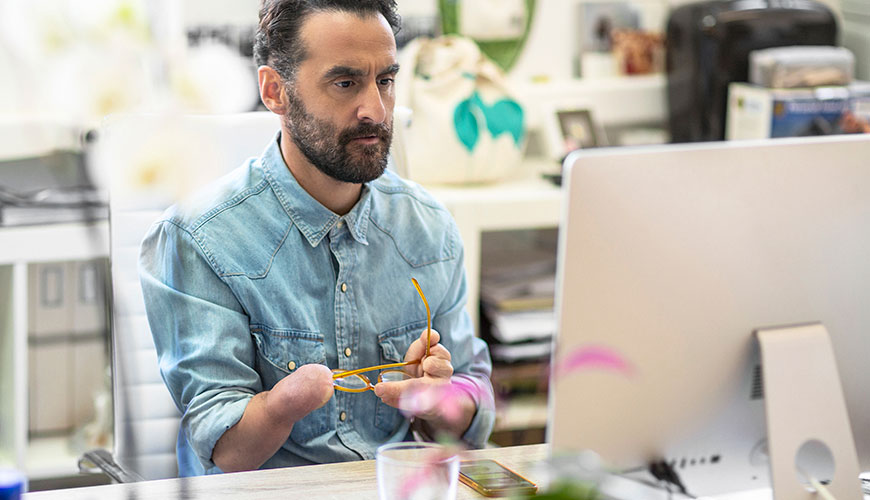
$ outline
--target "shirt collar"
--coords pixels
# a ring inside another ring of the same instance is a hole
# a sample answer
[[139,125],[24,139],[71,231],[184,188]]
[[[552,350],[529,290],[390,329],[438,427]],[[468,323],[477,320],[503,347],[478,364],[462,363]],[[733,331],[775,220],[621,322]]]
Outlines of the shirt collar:
[[297,181],[284,161],[280,148],[280,130],[267,147],[260,158],[266,178],[272,187],[278,199],[291,219],[313,248],[341,221],[346,225],[351,235],[357,242],[367,245],[367,233],[371,203],[372,191],[367,184],[363,184],[360,198],[348,214],[340,217],[324,206],[310,195]]

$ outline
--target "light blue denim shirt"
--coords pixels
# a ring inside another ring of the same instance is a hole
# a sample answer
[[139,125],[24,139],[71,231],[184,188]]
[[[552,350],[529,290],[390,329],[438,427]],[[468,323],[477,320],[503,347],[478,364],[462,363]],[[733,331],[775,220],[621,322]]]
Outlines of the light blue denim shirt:
[[[402,360],[407,349],[426,327],[426,311],[409,278],[417,278],[432,308],[432,323],[452,357],[454,377],[474,386],[478,410],[462,440],[477,448],[485,444],[494,422],[491,364],[485,342],[475,337],[466,307],[467,295],[463,262],[463,247],[455,224],[447,210],[416,184],[401,179],[390,171],[363,187],[360,200],[347,215],[339,217],[311,197],[291,175],[275,138],[263,153],[216,182],[191,203],[170,208],[152,227],[141,246],[140,277],[162,376],[183,417],[177,447],[180,475],[221,472],[211,460],[213,448],[224,432],[239,421],[252,395],[271,388],[276,382],[304,364],[317,363],[333,368],[350,369]],[[287,441],[262,467],[276,467],[374,458],[375,449],[384,442],[410,439],[409,422],[399,411],[381,402],[372,391],[353,393],[336,391],[330,401],[295,424]]]

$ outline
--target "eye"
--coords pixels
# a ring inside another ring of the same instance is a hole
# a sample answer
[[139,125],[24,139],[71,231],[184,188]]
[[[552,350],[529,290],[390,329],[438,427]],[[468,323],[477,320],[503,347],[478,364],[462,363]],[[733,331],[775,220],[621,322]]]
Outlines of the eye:
[[392,85],[393,81],[395,80],[391,77],[387,78],[383,78],[379,80],[379,84],[383,86],[387,86]]
[[349,80],[342,80],[344,81],[339,81],[335,83],[335,85],[341,88],[350,88],[354,83],[353,81]]

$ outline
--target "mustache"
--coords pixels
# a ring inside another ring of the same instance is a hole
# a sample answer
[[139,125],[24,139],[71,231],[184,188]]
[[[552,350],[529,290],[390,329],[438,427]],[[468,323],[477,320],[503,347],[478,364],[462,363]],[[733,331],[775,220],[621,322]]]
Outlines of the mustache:
[[385,142],[390,140],[392,131],[391,126],[385,123],[376,124],[372,123],[362,123],[354,127],[343,130],[339,137],[339,142],[344,145],[357,138],[374,136]]

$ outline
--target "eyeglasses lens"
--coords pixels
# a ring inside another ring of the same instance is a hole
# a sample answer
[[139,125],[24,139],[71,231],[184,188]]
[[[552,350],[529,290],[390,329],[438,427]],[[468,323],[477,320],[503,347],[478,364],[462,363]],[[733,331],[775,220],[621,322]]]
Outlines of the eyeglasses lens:
[[340,378],[334,380],[334,385],[344,388],[349,389],[365,389],[368,385],[366,380],[356,375],[349,376]]
[[406,380],[412,378],[412,376],[403,371],[395,370],[388,370],[381,373],[380,378],[381,382],[394,382]]

